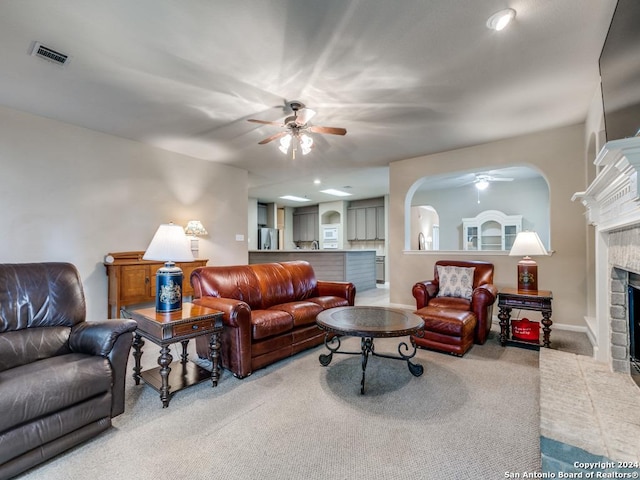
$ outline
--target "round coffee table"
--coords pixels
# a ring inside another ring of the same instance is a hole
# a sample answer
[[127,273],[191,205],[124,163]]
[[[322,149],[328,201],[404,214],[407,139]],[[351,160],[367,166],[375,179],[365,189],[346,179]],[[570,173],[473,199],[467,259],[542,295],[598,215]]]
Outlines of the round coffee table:
[[[362,356],[362,370],[361,395],[365,392],[365,373],[369,355],[405,361],[411,374],[417,377],[423,374],[423,366],[409,361],[415,356],[417,349],[411,337],[412,352],[406,342],[401,342],[398,347],[398,356],[389,355],[376,353],[374,349],[374,338],[388,337],[416,336],[421,337],[424,333],[424,321],[418,316],[410,312],[394,308],[367,306],[348,306],[325,310],[318,315],[316,320],[318,327],[326,331],[324,343],[329,353],[319,355],[319,361],[324,367],[329,365],[335,353]],[[341,342],[339,335],[361,337],[361,352],[340,351]]]

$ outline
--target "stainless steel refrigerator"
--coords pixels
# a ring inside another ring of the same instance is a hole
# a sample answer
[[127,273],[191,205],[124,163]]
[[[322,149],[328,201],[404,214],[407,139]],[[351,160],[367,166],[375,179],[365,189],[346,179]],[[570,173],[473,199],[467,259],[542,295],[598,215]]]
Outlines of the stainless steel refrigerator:
[[278,230],[273,228],[258,228],[258,250],[279,250],[278,241]]

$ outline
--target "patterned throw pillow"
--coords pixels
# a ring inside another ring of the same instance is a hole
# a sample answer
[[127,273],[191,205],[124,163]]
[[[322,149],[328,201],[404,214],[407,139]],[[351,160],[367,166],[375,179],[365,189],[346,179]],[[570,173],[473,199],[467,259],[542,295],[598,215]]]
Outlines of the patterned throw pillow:
[[464,298],[470,300],[472,296],[473,288],[473,280],[475,267],[442,266],[438,265],[439,289],[437,296],[455,297]]

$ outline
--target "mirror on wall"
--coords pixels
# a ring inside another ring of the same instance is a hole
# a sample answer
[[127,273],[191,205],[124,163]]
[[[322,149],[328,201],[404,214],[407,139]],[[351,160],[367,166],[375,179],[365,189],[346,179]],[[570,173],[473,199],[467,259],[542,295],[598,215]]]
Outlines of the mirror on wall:
[[[509,237],[498,241],[475,242],[467,237],[470,231],[469,219],[490,217],[495,222],[496,212],[508,219],[519,218],[518,229],[536,231],[546,247],[550,249],[549,240],[550,208],[548,184],[538,170],[525,166],[514,166],[497,169],[459,172],[442,175],[425,177],[419,180],[410,202],[410,227],[406,243],[411,250],[436,250],[459,251],[472,249],[504,252],[511,243]],[[503,235],[512,235],[510,223]]]

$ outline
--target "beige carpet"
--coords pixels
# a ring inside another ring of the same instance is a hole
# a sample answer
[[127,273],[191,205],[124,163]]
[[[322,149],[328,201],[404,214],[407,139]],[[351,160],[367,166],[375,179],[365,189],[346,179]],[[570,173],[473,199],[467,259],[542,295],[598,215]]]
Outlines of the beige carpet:
[[[415,359],[426,368],[423,377],[412,377],[404,362],[371,357],[367,371],[367,390],[364,396],[359,393],[361,370],[359,356],[335,355],[332,364],[325,368],[317,360],[324,347],[319,347],[257,372],[241,381],[224,372],[219,387],[213,389],[208,382],[177,393],[167,409],[162,409],[157,392],[145,385],[136,386],[128,379],[126,412],[115,419],[113,429],[25,474],[24,479],[72,480],[77,479],[308,479],[351,478],[383,479],[504,479],[504,472],[540,471],[538,351],[499,347],[493,336],[484,346],[474,346],[463,359],[420,349]],[[396,353],[397,339],[377,339],[375,351]],[[342,344],[357,349],[360,340],[350,339]],[[155,360],[152,346],[143,358]]]

